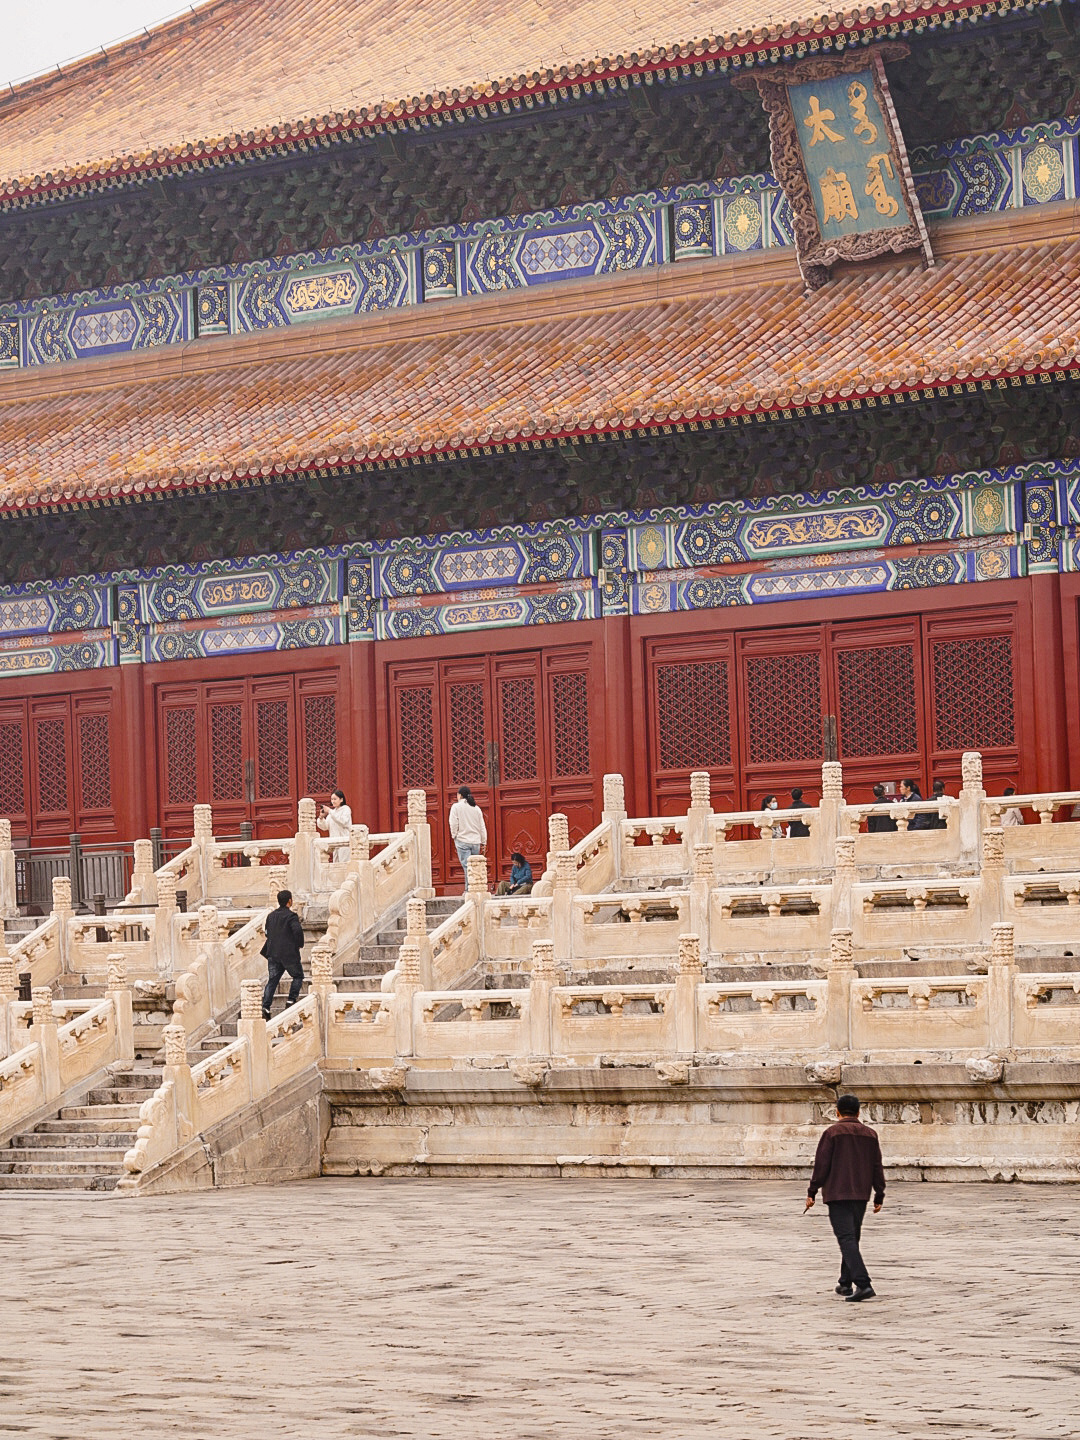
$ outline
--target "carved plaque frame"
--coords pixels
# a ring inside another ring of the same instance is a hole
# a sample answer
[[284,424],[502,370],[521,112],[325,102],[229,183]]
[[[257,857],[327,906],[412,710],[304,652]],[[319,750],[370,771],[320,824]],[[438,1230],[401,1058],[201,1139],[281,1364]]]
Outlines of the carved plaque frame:
[[[883,62],[907,57],[910,48],[899,42],[888,42],[841,57],[807,59],[771,73],[740,77],[733,84],[744,89],[756,88],[769,117],[772,169],[791,206],[798,265],[809,290],[818,289],[828,281],[833,264],[922,249],[927,263],[933,265],[933,254],[915,190],[906,149],[893,106]],[[911,220],[907,224],[831,237],[822,235],[789,92],[791,86],[865,70],[872,74],[875,96],[886,124],[893,168]]]

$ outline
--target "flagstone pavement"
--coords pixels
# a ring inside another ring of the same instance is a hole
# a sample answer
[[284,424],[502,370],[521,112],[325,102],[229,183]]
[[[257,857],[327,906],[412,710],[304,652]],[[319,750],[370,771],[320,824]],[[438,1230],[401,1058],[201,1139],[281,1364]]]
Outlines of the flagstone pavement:
[[329,1180],[145,1201],[88,1195],[13,1195],[0,1198],[0,1434],[94,1440],[100,1437],[333,1440],[344,1436],[447,1440],[685,1440],[837,1440],[938,1437],[1049,1440],[1080,1435],[1080,1187],[893,1184],[883,1213],[866,1221],[864,1252],[880,1298],[852,1306],[833,1295],[838,1256],[822,1205],[803,1218],[798,1184],[657,1181]]

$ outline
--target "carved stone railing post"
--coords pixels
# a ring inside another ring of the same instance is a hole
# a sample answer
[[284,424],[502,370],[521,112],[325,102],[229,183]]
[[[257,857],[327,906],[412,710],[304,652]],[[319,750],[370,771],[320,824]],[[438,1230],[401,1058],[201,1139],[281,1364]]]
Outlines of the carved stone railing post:
[[603,776],[603,800],[602,821],[609,826],[615,877],[616,883],[622,878],[622,847],[623,823],[627,819],[624,778],[620,773],[610,773]]
[[35,987],[32,991],[32,1030],[28,1038],[28,1042],[39,1044],[41,1051],[41,1063],[42,1085],[45,1098],[49,1099],[59,1094],[61,1090],[60,1062],[58,1036],[58,1026],[52,1010],[52,993],[50,987]]
[[694,845],[691,850],[691,876],[689,890],[690,925],[693,933],[699,937],[705,937],[705,946],[708,950],[709,924],[709,896],[715,882],[715,852],[712,844],[704,841]]
[[118,1047],[118,1062],[131,1065],[134,1061],[134,1050],[132,994],[127,982],[125,958],[122,953],[111,953],[107,960],[107,990],[114,1009]]
[[685,834],[685,842],[689,853],[696,846],[709,840],[708,820],[712,813],[711,796],[711,778],[708,771],[693,771],[690,777],[690,804],[687,814],[687,822]]
[[315,889],[316,857],[315,844],[318,835],[316,823],[316,805],[314,799],[305,796],[299,800],[297,811],[297,830],[289,863],[288,886],[295,894],[307,896]]
[[17,916],[15,863],[12,844],[10,819],[0,819],[0,917]]
[[198,1131],[198,1107],[197,1096],[187,1057],[187,1034],[182,1025],[167,1025],[163,1032],[164,1061],[163,1079],[172,1081],[177,1132],[173,1147],[179,1144],[181,1135]]
[[545,940],[535,940],[532,945],[532,955],[530,977],[529,1014],[530,1034],[530,1054],[537,1057],[550,1057],[552,1050],[551,1015],[551,994],[559,979],[553,942]]
[[1007,1049],[1012,1045],[1014,979],[1016,974],[1014,929],[1010,923],[994,923],[991,929],[991,946],[988,968],[988,1021],[990,1049],[999,1052]]
[[392,1007],[395,1036],[395,1056],[411,1057],[414,1053],[413,1025],[414,1021],[415,997],[422,989],[420,978],[421,970],[420,948],[416,939],[407,936],[400,949],[397,965],[398,972]]
[[266,889],[264,902],[268,909],[275,909],[278,905],[278,895],[280,891],[289,888],[289,871],[287,866],[270,866],[265,869],[265,879]]
[[153,842],[148,839],[137,839],[133,845],[133,869],[129,895],[135,902],[150,908],[156,905],[157,901],[156,885],[153,868]]
[[[419,980],[421,989],[426,990],[432,989],[434,984],[432,955],[427,923],[426,900],[417,896],[408,900],[406,910],[406,936],[417,945],[419,952]],[[483,926],[483,911],[482,906],[478,917],[479,925]]]
[[1006,874],[1005,831],[998,825],[989,825],[982,831],[981,844],[981,860],[979,884],[979,903],[982,933],[987,934],[1004,916],[1004,890]]
[[573,966],[574,948],[574,899],[579,890],[576,857],[567,850],[554,856],[554,876],[552,894],[552,933],[555,959],[557,964]]
[[427,791],[420,788],[408,790],[407,800],[408,829],[414,834],[416,841],[416,894],[423,899],[435,898],[432,882],[430,825],[427,818]]
[[486,958],[485,937],[485,910],[489,900],[488,860],[484,854],[468,857],[467,868],[467,895],[472,901],[475,908],[475,922],[479,962]]
[[856,878],[855,851],[856,841],[854,836],[840,836],[834,842],[834,870],[832,884],[832,927],[845,930],[852,922],[853,889]]
[[349,843],[350,851],[349,863],[358,877],[357,895],[359,920],[359,929],[361,936],[367,933],[376,922],[375,875],[370,853],[370,834],[367,825],[353,825],[350,829]]
[[829,964],[826,993],[826,1034],[830,1050],[840,1052],[848,1051],[850,1044],[851,987],[855,974],[853,954],[853,934],[849,928],[835,928],[831,931]]
[[986,797],[983,781],[982,755],[979,751],[967,751],[962,756],[962,786],[959,798],[960,852],[962,863],[975,864],[979,855],[982,826],[982,807]]
[[313,949],[310,958],[310,987],[312,992],[318,996],[320,1022],[324,1051],[328,1024],[328,1000],[336,991],[333,970],[334,955],[330,946],[320,941]]
[[212,809],[210,805],[196,804],[193,808],[193,830],[192,845],[198,849],[198,863],[202,897],[210,897],[212,893],[212,870],[210,850],[214,842]]
[[238,1036],[247,1040],[247,1058],[250,1081],[250,1095],[253,1100],[268,1094],[270,1087],[270,1047],[267,1034],[267,1023],[262,1017],[262,1000],[263,982],[257,979],[248,979],[241,982],[240,991],[240,1016],[238,1022]]
[[678,970],[675,983],[675,1025],[676,1039],[675,1048],[679,1055],[691,1055],[697,1050],[697,988],[703,976],[700,939],[698,935],[689,933],[678,936]]
[[826,870],[834,858],[834,845],[840,834],[840,817],[844,802],[842,764],[838,761],[825,761],[822,765],[822,794],[817,821],[810,829],[819,864]]
[[546,868],[553,873],[555,868],[555,856],[570,849],[568,816],[560,812],[556,812],[549,815],[548,826],[548,832],[549,838],[546,862]]
[[72,943],[71,926],[73,918],[72,891],[72,883],[70,878],[65,876],[53,876],[52,881],[52,914],[57,918],[58,941],[60,956],[60,973],[69,973],[71,969],[71,959]]
[[0,960],[0,1049],[4,1058],[20,1047],[21,1041],[14,1043],[13,1019],[11,1011],[12,1004],[16,1001],[18,993],[18,984],[15,963],[7,953],[6,948]]
[[216,1014],[235,999],[235,991],[231,988],[226,966],[219,911],[215,905],[202,905],[198,911],[198,950],[207,956],[206,978],[209,994],[210,1015]]
[[156,965],[159,975],[171,978],[177,971],[175,948],[174,921],[178,911],[176,896],[177,882],[175,874],[162,872],[157,877],[157,902],[154,931],[154,948]]

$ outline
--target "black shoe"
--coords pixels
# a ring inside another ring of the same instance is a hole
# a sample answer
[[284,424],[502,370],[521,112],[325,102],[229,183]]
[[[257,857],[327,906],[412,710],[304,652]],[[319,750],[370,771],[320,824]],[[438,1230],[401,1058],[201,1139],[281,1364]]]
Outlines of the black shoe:
[[850,1283],[838,1283],[835,1288],[835,1293],[840,1296],[849,1297],[853,1295],[853,1285]]
[[262,1018],[267,1022],[271,1021],[272,1016],[271,1012],[264,1010],[262,1013]]
[[875,1298],[875,1292],[871,1285],[857,1288],[851,1293],[845,1296],[845,1300],[849,1302],[857,1302],[873,1298]]

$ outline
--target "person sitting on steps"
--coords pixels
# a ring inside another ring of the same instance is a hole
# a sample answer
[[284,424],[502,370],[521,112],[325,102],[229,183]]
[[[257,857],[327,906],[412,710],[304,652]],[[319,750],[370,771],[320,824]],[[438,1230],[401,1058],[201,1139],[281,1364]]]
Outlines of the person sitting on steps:
[[509,881],[503,880],[498,883],[495,893],[499,895],[527,895],[531,893],[533,884],[533,876],[530,864],[521,853],[516,851],[511,853],[511,876]]

